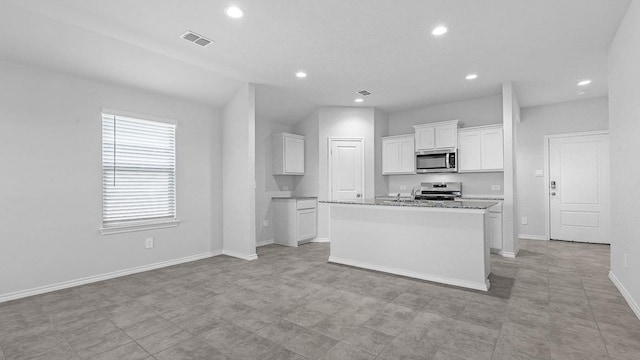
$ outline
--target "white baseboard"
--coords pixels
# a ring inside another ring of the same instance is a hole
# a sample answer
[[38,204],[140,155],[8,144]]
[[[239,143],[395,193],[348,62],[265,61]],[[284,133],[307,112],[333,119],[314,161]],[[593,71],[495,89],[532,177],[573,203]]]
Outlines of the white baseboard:
[[368,263],[330,256],[328,260],[330,262],[362,268],[389,273],[424,280],[440,283],[474,289],[478,290],[487,291],[490,287],[489,279],[486,279],[484,283],[479,283],[441,277],[395,268],[370,264]]
[[522,234],[518,234],[518,238],[520,239],[535,240],[547,241],[549,240],[546,236],[540,235],[534,235]]
[[107,280],[119,277],[166,267],[194,261],[216,256],[221,255],[223,251],[219,250],[166,261],[141,266],[92,276],[82,278],[39,287],[5,294],[0,294],[0,303],[36,295],[78,286],[91,283]]
[[267,240],[261,241],[256,243],[256,247],[259,247],[274,244],[274,239],[269,239]]
[[609,275],[610,279],[614,284],[620,292],[636,316],[640,319],[640,306],[631,296],[627,290],[624,286],[610,270]]
[[257,254],[252,254],[248,255],[233,251],[228,250],[224,250],[221,252],[225,255],[250,261],[258,258]]
[[321,237],[316,237],[310,242],[322,243],[326,243],[330,242],[330,240],[329,238]]

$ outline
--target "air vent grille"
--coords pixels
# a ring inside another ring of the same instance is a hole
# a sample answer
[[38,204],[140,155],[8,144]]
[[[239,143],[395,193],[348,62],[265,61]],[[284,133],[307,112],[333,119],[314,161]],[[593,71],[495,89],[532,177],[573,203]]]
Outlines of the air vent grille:
[[367,90],[360,90],[362,91],[358,91],[357,93],[363,96],[367,96],[373,94]]
[[192,42],[199,45],[203,47],[205,47],[213,43],[213,40],[208,39],[203,36],[198,34],[191,31],[188,31],[182,35],[181,38],[190,42]]

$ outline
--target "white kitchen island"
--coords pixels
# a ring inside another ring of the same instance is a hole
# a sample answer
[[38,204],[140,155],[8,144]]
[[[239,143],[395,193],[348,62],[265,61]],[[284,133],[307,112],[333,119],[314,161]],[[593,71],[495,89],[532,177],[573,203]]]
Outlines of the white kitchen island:
[[401,203],[379,200],[361,200],[359,201],[324,201],[329,204],[330,234],[330,262],[353,266],[457,286],[486,291],[491,287],[488,278],[490,272],[487,209],[497,202],[470,202],[458,201],[419,203]]

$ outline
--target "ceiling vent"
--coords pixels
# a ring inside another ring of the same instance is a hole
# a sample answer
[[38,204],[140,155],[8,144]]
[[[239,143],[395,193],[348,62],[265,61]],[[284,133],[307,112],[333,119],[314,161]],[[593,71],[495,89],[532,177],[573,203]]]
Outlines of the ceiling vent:
[[210,45],[213,41],[191,31],[188,31],[182,35],[181,38],[190,42],[192,42],[199,45],[203,47]]
[[363,96],[367,96],[373,94],[367,90],[360,90],[362,91],[358,91],[357,93]]

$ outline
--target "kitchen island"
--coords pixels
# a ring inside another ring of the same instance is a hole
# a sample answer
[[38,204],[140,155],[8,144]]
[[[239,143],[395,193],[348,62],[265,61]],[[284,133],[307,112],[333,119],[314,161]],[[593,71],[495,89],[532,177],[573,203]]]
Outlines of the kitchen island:
[[487,235],[487,210],[497,202],[433,201],[420,202],[374,199],[351,201],[320,201],[329,205],[330,262],[374,270],[462,287],[486,291],[491,287],[488,278],[490,271],[489,254],[490,248]]

